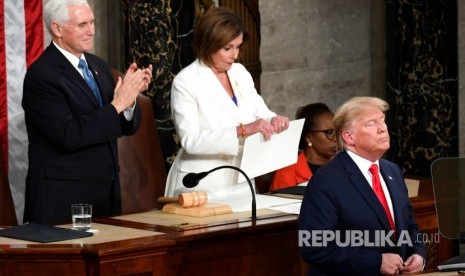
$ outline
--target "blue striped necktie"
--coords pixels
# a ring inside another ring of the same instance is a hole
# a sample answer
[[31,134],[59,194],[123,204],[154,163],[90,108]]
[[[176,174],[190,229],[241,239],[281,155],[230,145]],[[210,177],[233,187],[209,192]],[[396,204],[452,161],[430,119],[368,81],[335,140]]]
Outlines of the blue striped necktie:
[[102,108],[102,99],[100,94],[99,89],[92,74],[87,66],[87,64],[85,60],[80,58],[78,68],[80,68],[82,70],[84,78],[96,97],[100,108],[101,106]]

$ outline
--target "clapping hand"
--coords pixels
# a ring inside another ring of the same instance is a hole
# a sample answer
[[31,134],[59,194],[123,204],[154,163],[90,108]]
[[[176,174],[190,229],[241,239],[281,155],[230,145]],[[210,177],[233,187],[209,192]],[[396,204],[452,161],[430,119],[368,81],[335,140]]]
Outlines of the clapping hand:
[[152,78],[152,64],[147,68],[139,69],[136,63],[132,63],[129,67],[123,79],[119,76],[114,92],[114,98],[112,103],[115,107],[118,113],[122,112],[125,108],[133,107],[135,102],[136,97],[143,91],[147,90]]

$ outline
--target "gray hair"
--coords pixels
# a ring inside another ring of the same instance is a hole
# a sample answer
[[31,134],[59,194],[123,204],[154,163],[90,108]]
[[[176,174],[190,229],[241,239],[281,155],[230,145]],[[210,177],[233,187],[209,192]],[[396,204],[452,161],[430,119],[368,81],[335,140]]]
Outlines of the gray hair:
[[48,31],[52,36],[53,34],[51,27],[51,23],[56,22],[60,24],[63,24],[69,21],[70,17],[68,9],[69,6],[76,5],[88,4],[88,0],[50,0],[45,4],[43,12],[44,16],[44,21]]

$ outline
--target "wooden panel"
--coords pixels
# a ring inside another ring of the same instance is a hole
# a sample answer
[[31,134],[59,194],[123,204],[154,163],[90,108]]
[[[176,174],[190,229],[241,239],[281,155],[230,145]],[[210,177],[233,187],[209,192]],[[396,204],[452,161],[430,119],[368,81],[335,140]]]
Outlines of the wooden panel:
[[166,254],[159,254],[155,256],[137,256],[133,258],[126,258],[115,261],[101,263],[99,271],[100,275],[162,275],[167,275],[168,272],[166,260],[167,262]]
[[6,265],[4,269],[4,274],[2,274],[0,270],[0,275],[10,276],[11,275],[31,276],[38,275],[58,275],[62,276],[81,275],[85,275],[85,267],[83,263],[79,264],[77,263],[63,262],[59,263],[47,262],[29,262],[31,263],[24,264],[20,266],[13,264]]
[[176,239],[176,246],[172,248],[170,255],[170,269],[176,275],[203,275],[206,271],[210,275],[223,275],[225,271],[229,275],[299,275],[303,273],[297,241],[297,217],[288,217],[289,221],[280,221],[285,218],[276,218],[277,223],[268,223],[264,221],[250,222],[244,228],[226,229],[220,232],[212,231],[213,227],[206,229],[199,229],[207,232],[188,231]]
[[258,0],[244,0],[240,1],[236,0],[220,0],[219,3],[220,6],[228,7],[235,11],[241,18],[248,33],[249,39],[244,45],[243,49],[239,58],[239,62],[245,66],[252,75],[257,91],[260,91],[260,76],[262,72],[260,57],[260,44],[261,40],[260,25],[260,15],[259,11]]
[[452,256],[452,244],[450,240],[444,238],[439,234],[435,203],[432,182],[430,178],[414,176],[405,176],[408,178],[416,179],[420,181],[418,195],[417,197],[409,198],[415,213],[415,219],[419,227],[423,234],[423,241],[427,250],[427,261],[425,269],[436,269],[437,265],[442,262],[451,258]]
[[178,260],[172,268],[176,275],[201,275],[208,271],[212,275],[223,275],[226,270],[229,275],[299,275],[301,272],[299,251],[296,244],[297,238],[297,231],[283,233],[275,233],[256,236],[252,235],[248,237],[205,241],[201,243],[191,243],[182,248],[180,245],[176,251],[172,253],[173,258]]
[[78,254],[71,254],[63,252],[63,254],[59,254],[60,249],[54,250],[50,248],[47,250],[40,250],[37,252],[31,251],[23,248],[15,250],[16,253],[8,254],[3,253],[1,258],[0,267],[0,276],[21,275],[21,276],[46,275],[85,275],[85,263],[82,257]]

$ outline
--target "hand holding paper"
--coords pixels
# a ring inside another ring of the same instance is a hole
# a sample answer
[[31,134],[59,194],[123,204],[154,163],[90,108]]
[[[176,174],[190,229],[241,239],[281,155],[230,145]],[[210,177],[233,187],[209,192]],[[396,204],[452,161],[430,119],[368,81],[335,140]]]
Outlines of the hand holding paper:
[[[261,133],[257,133],[246,138],[244,146],[242,159],[240,168],[251,178],[288,166],[297,162],[298,148],[300,137],[305,119],[300,119],[289,122],[289,128],[281,133],[272,135],[271,139],[265,141]],[[241,175],[239,175],[238,182],[244,182],[245,178]]]

